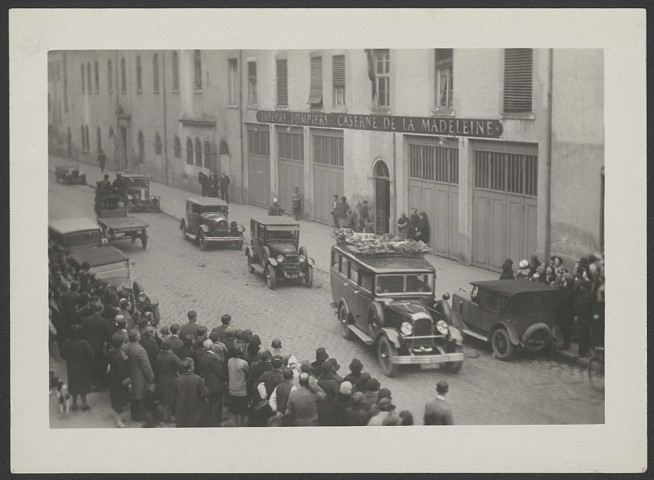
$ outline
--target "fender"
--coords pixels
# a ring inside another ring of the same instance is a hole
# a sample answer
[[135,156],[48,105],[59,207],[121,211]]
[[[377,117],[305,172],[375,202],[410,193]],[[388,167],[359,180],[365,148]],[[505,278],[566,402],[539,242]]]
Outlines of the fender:
[[517,346],[521,346],[521,342],[513,326],[507,322],[501,321],[496,324],[491,329],[487,338],[490,343],[492,335],[496,329],[500,326],[504,327],[508,333],[511,343]]
[[462,345],[463,341],[463,337],[460,331],[455,327],[449,326],[449,330],[451,341],[453,341],[458,345]]
[[268,263],[274,267],[277,267],[278,265],[277,259],[270,257],[266,260],[268,260]]
[[210,233],[209,227],[207,225],[203,224],[201,225],[200,225],[199,229],[202,230],[203,233],[208,234]]
[[312,266],[315,265],[315,262],[313,258],[312,257],[308,257],[307,259],[307,263],[310,263]]
[[[339,307],[341,304],[345,306],[346,314],[346,318],[348,318],[348,323],[350,323],[350,317],[351,315],[349,307],[345,298],[341,298],[339,302]],[[336,314],[338,317],[338,310],[337,308]]]
[[377,302],[373,301],[368,308],[368,313],[367,311],[368,319],[369,320],[373,311],[377,317],[379,322],[378,329],[384,328],[385,322],[384,313],[382,305]]
[[152,305],[156,307],[157,306],[159,305],[159,300],[153,297],[149,299]]
[[527,328],[524,332],[522,336],[522,341],[525,342],[529,337],[533,333],[538,330],[545,329],[548,333],[551,338],[552,336],[552,332],[549,326],[543,322],[539,322],[532,325]]
[[375,342],[376,344],[381,336],[386,336],[393,347],[399,350],[402,346],[401,335],[397,330],[386,327],[382,327],[384,328],[379,329],[375,337]]

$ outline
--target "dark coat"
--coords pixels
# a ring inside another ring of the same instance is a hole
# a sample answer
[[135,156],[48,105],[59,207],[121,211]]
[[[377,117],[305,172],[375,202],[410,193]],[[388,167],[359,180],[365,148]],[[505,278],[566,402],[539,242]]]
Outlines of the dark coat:
[[348,381],[352,384],[353,388],[359,381],[361,377],[362,373],[363,372],[350,372],[347,376],[343,378],[342,382]]
[[188,357],[194,360],[195,363],[196,359],[196,353],[194,349],[190,346],[183,345],[176,349],[175,348],[174,353],[182,360],[183,360]]
[[195,338],[199,337],[200,325],[195,322],[188,322],[180,327],[179,337],[183,339],[187,335],[191,335]]
[[367,425],[370,417],[368,413],[362,409],[355,408],[352,406],[348,406],[345,411],[345,425],[350,426],[363,426]]
[[176,335],[171,335],[167,340],[171,347],[170,346],[171,351],[175,352],[176,354],[177,349],[184,345],[181,339]]
[[67,371],[69,392],[74,395],[81,394],[86,394],[90,392],[94,354],[90,345],[86,339],[69,339],[64,343],[61,355],[67,362]]
[[335,426],[343,426],[347,425],[346,420],[345,414],[346,410],[349,405],[351,396],[349,395],[345,395],[339,392],[332,402],[332,420],[331,424]]
[[170,407],[174,406],[174,401],[175,395],[173,386],[175,380],[182,365],[182,361],[171,351],[160,351],[157,356],[156,363],[158,388],[159,398],[162,405]]
[[230,184],[230,180],[228,176],[226,175],[222,175],[219,180],[219,184],[220,190],[225,193],[228,189]]
[[271,362],[256,361],[250,367],[247,381],[248,391],[251,393],[262,374],[273,369]]
[[206,386],[209,393],[223,393],[226,391],[227,377],[224,364],[214,352],[207,351],[202,357],[202,368],[201,368]]
[[138,342],[130,342],[122,346],[123,351],[127,354],[128,360],[128,369],[132,384],[131,399],[136,400],[140,400],[145,399],[148,383],[154,382],[154,373],[151,367],[146,350]]
[[331,373],[327,374],[322,374],[318,379],[318,384],[325,392],[327,396],[327,400],[331,403],[334,399],[339,393],[340,388],[339,383],[335,375]]
[[272,393],[277,386],[283,381],[283,377],[281,371],[274,368],[265,372],[261,375],[256,383],[264,382],[268,398],[272,395]]
[[430,240],[430,226],[429,222],[427,218],[419,218],[419,219],[416,231],[416,240],[422,241],[426,244],[429,244]]
[[513,269],[509,266],[508,268],[503,269],[503,270],[500,276],[499,280],[509,280],[514,279]]
[[414,239],[417,237],[415,236],[419,225],[420,218],[418,214],[412,214],[409,219],[408,236],[410,239]]
[[102,354],[102,348],[105,341],[105,329],[104,331],[105,321],[97,312],[88,316],[84,320],[84,329],[86,337],[96,357]]
[[129,395],[127,391],[127,385],[131,383],[127,366],[127,355],[121,350],[112,349],[108,353],[109,369],[108,384],[110,395],[112,409],[117,413],[121,413],[125,407],[129,402]]
[[183,373],[174,380],[173,389],[175,396],[175,414],[177,427],[193,427],[198,425],[200,421],[200,417],[201,403],[209,394],[202,378],[196,375],[192,372],[183,372]]
[[145,337],[143,337],[140,343],[146,351],[150,365],[155,375],[157,374],[156,367],[156,359],[159,352],[159,346],[156,341],[156,340]]

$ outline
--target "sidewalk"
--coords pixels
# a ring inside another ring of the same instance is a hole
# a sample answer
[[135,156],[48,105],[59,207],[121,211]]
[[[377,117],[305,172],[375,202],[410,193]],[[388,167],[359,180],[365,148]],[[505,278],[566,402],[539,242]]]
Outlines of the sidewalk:
[[[445,292],[451,293],[466,286],[472,281],[494,280],[498,278],[500,274],[476,267],[461,265],[455,261],[427,253],[426,257],[436,269],[437,273],[436,292],[438,296]],[[330,264],[330,249],[334,242],[330,235],[334,229],[326,225],[310,221],[300,221],[301,228],[300,239],[300,244],[306,246],[310,257],[314,258],[316,268],[324,272],[329,272]],[[186,198],[196,196],[197,194],[151,181],[150,186],[151,194],[160,196],[161,208],[162,212],[180,221],[185,216],[185,206]],[[234,220],[246,227],[246,236],[248,235],[250,218],[256,216],[267,216],[267,209],[247,204],[230,203],[229,216]],[[103,177],[98,165],[79,162],[80,167],[87,175],[87,184],[93,188]],[[577,355],[577,347],[575,343],[569,350],[562,352],[557,352],[564,361],[575,362],[585,367],[588,363],[588,358],[580,359]],[[49,170],[54,171],[56,165],[78,163],[73,160],[49,154]],[[105,168],[105,173],[109,174],[112,181],[115,177],[115,171]]]

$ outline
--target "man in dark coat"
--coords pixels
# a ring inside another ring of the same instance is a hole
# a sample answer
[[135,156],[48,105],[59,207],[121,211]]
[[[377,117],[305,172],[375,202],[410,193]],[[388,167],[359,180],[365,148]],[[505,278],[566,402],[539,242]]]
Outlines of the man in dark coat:
[[358,358],[354,358],[349,366],[350,372],[347,376],[343,378],[343,381],[349,381],[353,386],[357,384],[361,378],[363,368],[363,364]]
[[345,410],[345,425],[350,426],[363,426],[367,425],[370,417],[368,413],[364,409],[365,404],[364,399],[364,394],[361,392],[355,392],[352,396],[350,404]]
[[195,310],[192,310],[187,313],[188,322],[180,327],[179,336],[183,339],[186,335],[190,335],[194,337],[194,339],[198,337],[200,328],[200,326],[197,322],[197,314]]
[[183,345],[173,351],[180,359],[189,358],[193,359],[195,363],[197,359],[196,356],[196,352],[193,346],[194,342],[194,338],[192,335],[188,335],[182,338]]
[[226,368],[224,363],[214,351],[214,343],[208,338],[204,343],[205,354],[201,358],[202,365],[201,369],[207,389],[209,393],[208,399],[209,407],[209,426],[219,427],[221,424],[224,399],[226,389],[227,379]]
[[76,324],[71,327],[71,338],[67,339],[63,346],[61,353],[61,357],[65,359],[67,371],[69,392],[72,396],[72,409],[77,411],[77,399],[80,395],[82,404],[81,409],[84,411],[90,408],[87,404],[86,399],[86,395],[91,391],[91,379],[94,355],[92,349],[87,340],[83,338],[83,328],[81,324]]
[[104,168],[106,163],[106,156],[101,148],[99,149],[98,158],[98,162],[100,166],[102,174],[104,172]]
[[514,275],[512,267],[513,263],[512,259],[508,258],[507,258],[501,266],[502,270],[499,280],[509,280],[514,279]]
[[123,345],[123,350],[126,354],[128,358],[128,369],[132,384],[130,408],[132,421],[143,421],[145,414],[145,400],[148,393],[154,391],[154,374],[146,350],[139,344],[140,335],[137,330],[128,330],[129,343]]
[[435,398],[427,402],[425,406],[424,419],[424,425],[454,425],[453,416],[451,407],[448,405],[445,397],[449,390],[449,386],[447,382],[443,380],[438,382],[436,389],[437,393],[436,398]]
[[218,198],[219,194],[219,181],[214,172],[212,170],[208,178],[208,192],[207,192],[209,197]]
[[220,193],[222,199],[227,203],[229,203],[229,192],[230,178],[223,172],[221,176],[219,181]]
[[417,212],[417,208],[412,208],[409,220],[408,235],[409,239],[416,240],[416,233],[418,229],[420,221],[420,218]]
[[268,215],[271,216],[283,216],[284,212],[284,210],[279,203],[277,198],[273,198],[273,202],[271,206],[269,207],[268,211]]
[[171,324],[170,327],[170,335],[168,338],[172,351],[175,352],[183,345],[183,342],[179,336],[179,330],[180,328],[178,324]]
[[316,360],[311,363],[311,374],[317,378],[319,377],[322,372],[322,365],[329,357],[324,347],[321,347],[316,350]]
[[318,380],[318,386],[326,393],[326,398],[317,402],[317,407],[319,420],[319,424],[328,426],[333,424],[332,411],[333,401],[339,393],[340,388],[339,383],[335,377],[335,371],[333,359],[330,358],[322,364],[322,372]]
[[292,390],[296,388],[293,383],[293,371],[289,368],[283,368],[282,373],[283,381],[277,385],[270,396],[270,406],[272,411],[277,414],[283,416],[286,411],[288,399]]
[[84,319],[84,329],[86,338],[91,346],[94,356],[93,381],[98,386],[104,385],[104,379],[106,371],[106,361],[103,352],[103,346],[106,340],[104,327],[105,321],[101,315],[103,307],[101,303],[92,304],[93,312]]
[[346,226],[346,221],[348,217],[348,212],[351,212],[350,206],[347,202],[347,198],[344,196],[342,196],[338,208],[339,226],[342,228]]
[[169,421],[173,410],[175,394],[173,386],[175,378],[177,377],[182,365],[182,361],[172,352],[169,341],[165,339],[162,343],[161,348],[156,360],[157,378],[160,404],[163,408],[165,421]]
[[142,338],[140,342],[143,347],[146,351],[150,365],[155,375],[155,377],[157,373],[156,368],[156,359],[160,349],[159,345],[156,341],[156,330],[152,327],[148,327],[144,329]]
[[208,397],[209,393],[202,378],[193,373],[194,367],[193,359],[187,358],[182,361],[182,373],[174,381],[173,388],[175,395],[175,418],[177,427],[193,427],[198,426],[201,404]]
[[199,172],[198,176],[198,180],[201,186],[201,196],[206,197],[209,191],[209,179],[207,175],[202,172]]
[[129,393],[131,389],[131,381],[127,366],[127,356],[122,350],[122,340],[117,337],[111,341],[113,342],[108,354],[109,371],[108,376],[108,385],[110,393],[111,405],[116,415],[116,423],[117,427],[125,427],[122,417],[123,411],[129,402]]
[[302,196],[300,192],[298,187],[294,187],[294,191],[292,197],[291,195],[291,200],[294,218],[296,221],[300,219],[302,211]]
[[77,314],[77,308],[80,300],[79,287],[79,283],[76,281],[72,281],[70,287],[70,291],[62,295],[59,300],[59,310],[63,317],[68,327],[69,327],[75,323],[80,323]]

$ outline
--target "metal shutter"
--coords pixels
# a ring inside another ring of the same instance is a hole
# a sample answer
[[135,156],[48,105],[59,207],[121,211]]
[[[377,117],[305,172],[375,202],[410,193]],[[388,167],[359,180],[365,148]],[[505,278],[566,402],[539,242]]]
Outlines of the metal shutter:
[[287,59],[277,59],[277,106],[288,106],[288,94],[287,71]]
[[344,55],[338,55],[332,57],[333,63],[333,83],[334,87],[339,88],[345,87],[345,59]]
[[315,56],[311,58],[311,78],[309,99],[307,103],[311,104],[313,106],[322,105],[322,58],[321,56]]
[[531,49],[505,49],[504,82],[504,112],[510,113],[515,112],[532,112],[532,86],[533,54]]

